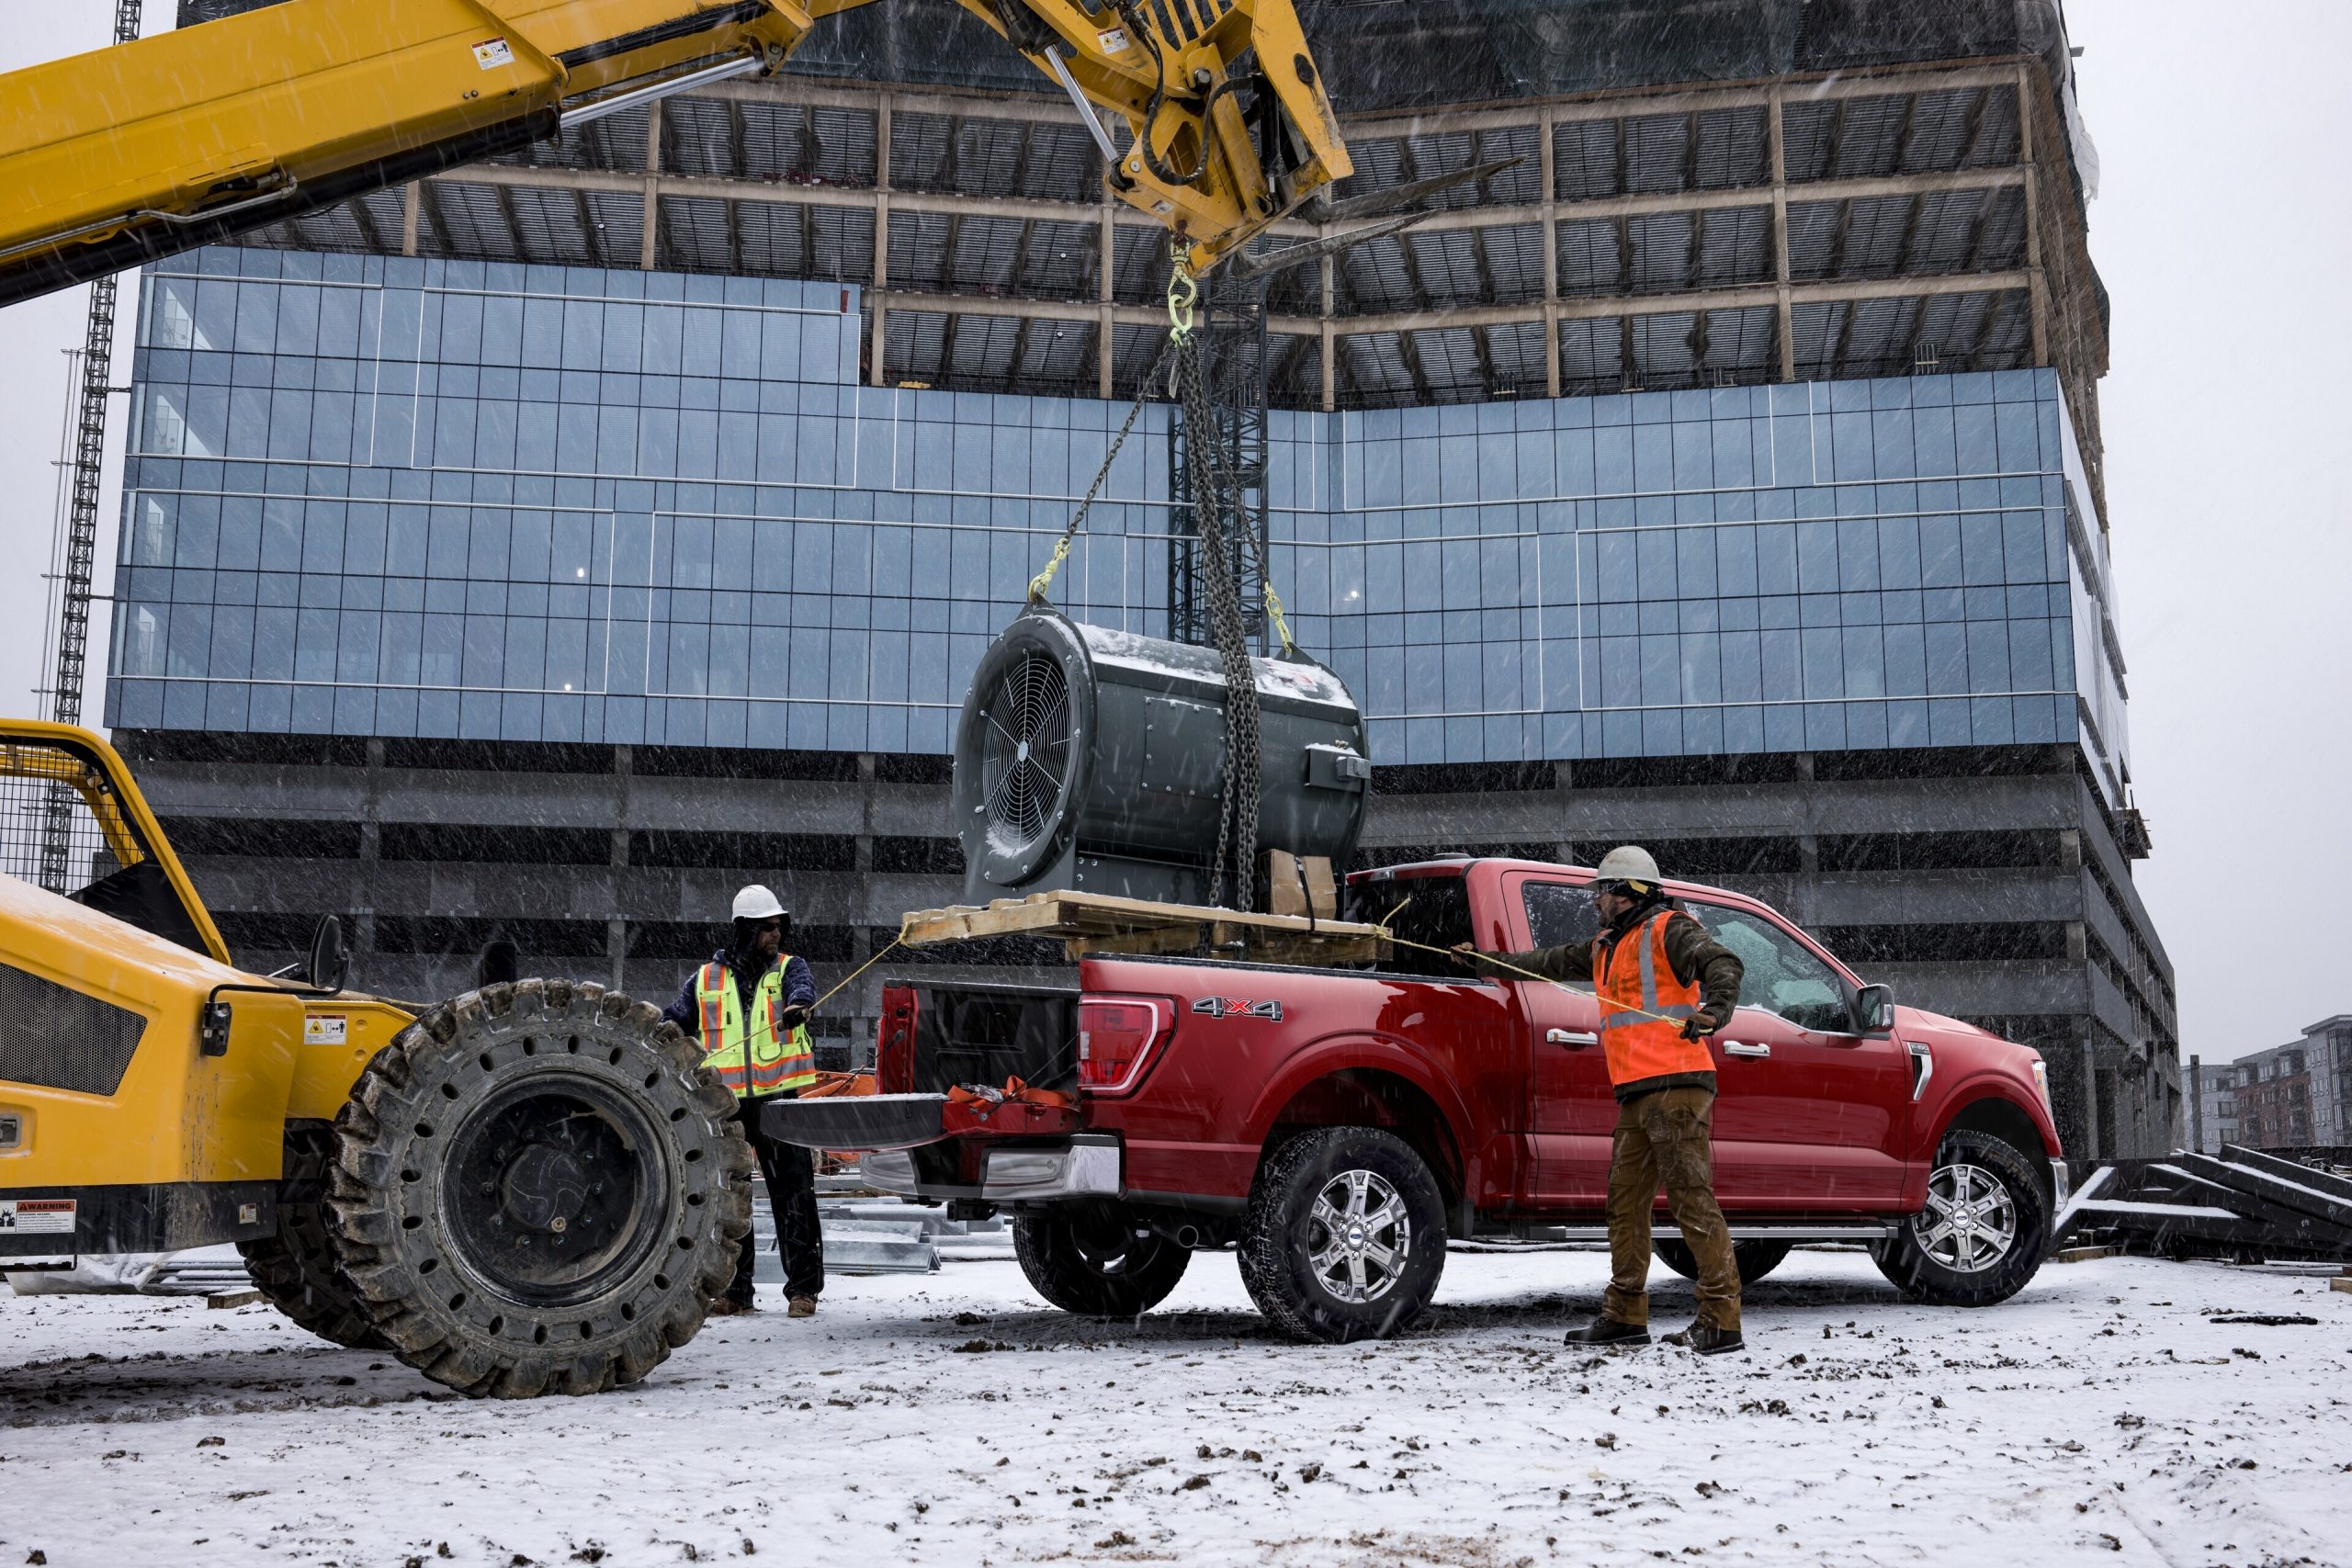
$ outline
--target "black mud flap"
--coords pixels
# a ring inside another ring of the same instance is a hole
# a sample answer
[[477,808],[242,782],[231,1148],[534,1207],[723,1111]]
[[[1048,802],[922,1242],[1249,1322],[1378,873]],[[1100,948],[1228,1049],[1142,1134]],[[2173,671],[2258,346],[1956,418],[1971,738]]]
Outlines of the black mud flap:
[[831,1097],[808,1100],[773,1100],[762,1106],[760,1125],[769,1137],[780,1142],[817,1149],[867,1150],[907,1148],[937,1142],[945,1136],[945,1094],[906,1094]]

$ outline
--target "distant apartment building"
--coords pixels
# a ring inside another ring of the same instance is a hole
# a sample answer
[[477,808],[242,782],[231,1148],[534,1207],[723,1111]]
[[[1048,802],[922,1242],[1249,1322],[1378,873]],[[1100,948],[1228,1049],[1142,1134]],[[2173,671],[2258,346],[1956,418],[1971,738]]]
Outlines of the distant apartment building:
[[2199,1150],[2215,1153],[2223,1143],[2261,1149],[2352,1148],[2352,1014],[2339,1014],[2307,1026],[2299,1040],[2212,1066],[2192,1066],[2198,1111],[2191,1134]]

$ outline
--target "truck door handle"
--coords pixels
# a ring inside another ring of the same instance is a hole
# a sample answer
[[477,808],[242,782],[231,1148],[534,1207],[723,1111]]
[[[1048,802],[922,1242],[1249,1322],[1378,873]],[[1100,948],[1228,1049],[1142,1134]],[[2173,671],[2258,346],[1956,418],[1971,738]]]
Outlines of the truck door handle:
[[1771,1054],[1770,1044],[1764,1043],[1749,1043],[1725,1040],[1722,1044],[1725,1055],[1753,1058],[1768,1058]]
[[1558,1028],[1547,1030],[1546,1043],[1573,1047],[1588,1046],[1599,1043],[1598,1032],[1575,1031]]

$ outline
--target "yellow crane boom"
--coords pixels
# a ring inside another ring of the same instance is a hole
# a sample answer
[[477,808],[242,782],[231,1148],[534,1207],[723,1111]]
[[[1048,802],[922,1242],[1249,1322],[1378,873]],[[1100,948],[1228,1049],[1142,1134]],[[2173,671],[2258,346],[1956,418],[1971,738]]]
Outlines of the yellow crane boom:
[[[726,76],[775,73],[818,21],[865,0],[285,0],[271,6],[0,76],[0,304],[31,297],[551,137],[565,126]],[[1080,102],[1119,197],[1165,221],[1202,271],[1351,167],[1290,0],[958,0]],[[1111,109],[1128,128],[1122,152],[1087,106]]]

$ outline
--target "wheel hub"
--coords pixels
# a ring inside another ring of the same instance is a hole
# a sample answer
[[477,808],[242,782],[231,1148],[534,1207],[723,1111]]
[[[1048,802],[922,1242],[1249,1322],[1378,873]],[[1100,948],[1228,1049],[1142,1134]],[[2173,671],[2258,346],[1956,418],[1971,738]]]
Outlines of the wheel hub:
[[1930,1176],[1927,1206],[1913,1221],[1914,1235],[1922,1249],[1938,1264],[1960,1273],[1978,1273],[1996,1266],[2010,1254],[2018,1236],[2018,1212],[2007,1185],[1992,1173],[1973,1165],[1956,1164],[1938,1168]]
[[519,1303],[559,1306],[594,1296],[661,1243],[670,1182],[653,1130],[635,1100],[577,1070],[529,1073],[497,1087],[466,1115],[449,1137],[440,1196],[444,1226],[453,1252],[486,1285]]
[[1335,1299],[1353,1305],[1377,1300],[1396,1286],[1411,1254],[1411,1225],[1401,1193],[1386,1179],[1371,1170],[1355,1169],[1338,1173],[1327,1182],[1309,1210],[1306,1242],[1309,1265],[1322,1289]]
[[504,1213],[515,1224],[557,1235],[565,1234],[593,1197],[590,1179],[569,1149],[536,1143],[520,1150],[507,1168],[501,1184]]

